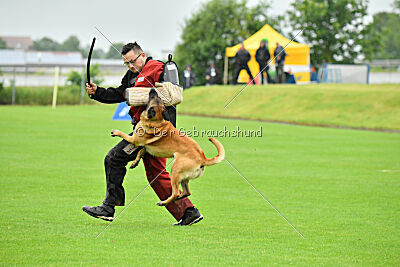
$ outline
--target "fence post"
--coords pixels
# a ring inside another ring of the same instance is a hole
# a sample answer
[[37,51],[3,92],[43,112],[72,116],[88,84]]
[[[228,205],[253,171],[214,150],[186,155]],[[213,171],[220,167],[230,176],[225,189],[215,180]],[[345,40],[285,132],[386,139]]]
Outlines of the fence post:
[[81,97],[80,104],[84,104],[85,88],[85,69],[86,68],[82,67],[81,83]]
[[15,89],[16,77],[16,67],[14,67],[13,72],[13,78],[12,82],[13,86],[12,93],[12,105],[15,105],[15,95],[16,87]]
[[58,86],[59,72],[59,68],[57,65],[55,68],[55,75],[54,88],[53,93],[52,108],[55,109],[56,107],[57,96]]
[[224,76],[223,81],[224,85],[228,84],[228,69],[229,65],[228,62],[228,58],[225,54],[224,67]]

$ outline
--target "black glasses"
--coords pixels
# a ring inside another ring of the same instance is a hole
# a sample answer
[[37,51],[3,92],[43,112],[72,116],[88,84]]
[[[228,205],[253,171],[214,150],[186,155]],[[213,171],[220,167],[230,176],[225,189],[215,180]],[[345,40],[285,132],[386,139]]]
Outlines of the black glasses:
[[130,64],[133,65],[134,65],[134,64],[136,61],[141,55],[140,53],[133,61],[124,62],[124,65],[129,66]]

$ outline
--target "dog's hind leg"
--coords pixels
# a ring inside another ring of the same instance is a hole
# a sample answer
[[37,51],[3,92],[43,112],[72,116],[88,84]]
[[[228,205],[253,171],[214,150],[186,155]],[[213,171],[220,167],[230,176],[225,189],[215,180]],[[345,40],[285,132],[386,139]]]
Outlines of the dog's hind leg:
[[183,192],[178,196],[176,200],[182,199],[191,195],[188,184],[189,182],[189,180],[183,180],[181,183],[182,188]]
[[172,175],[171,180],[172,192],[171,196],[167,199],[163,201],[160,201],[156,204],[159,206],[163,206],[167,205],[172,202],[178,197],[179,193],[179,181],[180,176],[175,172],[173,172]]
[[134,169],[133,168],[137,167],[138,163],[139,165],[140,160],[145,152],[146,152],[145,148],[143,146],[143,148],[139,150],[135,159],[132,163],[130,167],[130,169]]

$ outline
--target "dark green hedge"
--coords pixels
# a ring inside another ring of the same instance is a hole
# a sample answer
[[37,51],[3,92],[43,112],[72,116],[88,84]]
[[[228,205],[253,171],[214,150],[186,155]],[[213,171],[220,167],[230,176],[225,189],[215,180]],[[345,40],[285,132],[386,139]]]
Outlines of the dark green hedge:
[[[46,87],[40,86],[38,87],[16,87],[15,100],[15,104],[24,105],[52,105],[53,87]],[[80,88],[75,86],[64,86],[58,88],[57,99],[57,104],[62,104],[69,105],[80,104]],[[12,87],[7,87],[1,88],[0,86],[0,104],[3,105],[12,104]],[[95,102],[91,100],[85,94],[84,101],[85,104],[92,104]]]

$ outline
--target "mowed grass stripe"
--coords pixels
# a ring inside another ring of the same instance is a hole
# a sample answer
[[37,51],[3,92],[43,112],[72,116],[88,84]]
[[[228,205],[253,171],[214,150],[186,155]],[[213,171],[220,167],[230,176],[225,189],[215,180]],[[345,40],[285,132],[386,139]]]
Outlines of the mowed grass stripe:
[[249,86],[224,110],[224,106],[242,89],[244,85],[232,86],[219,86],[195,87],[184,91],[184,101],[179,107],[180,112],[192,114],[220,116],[258,120],[264,120],[288,122],[311,125],[318,125],[341,126],[374,129],[400,129],[400,85],[396,84],[371,85],[329,84],[294,85],[274,85]]

